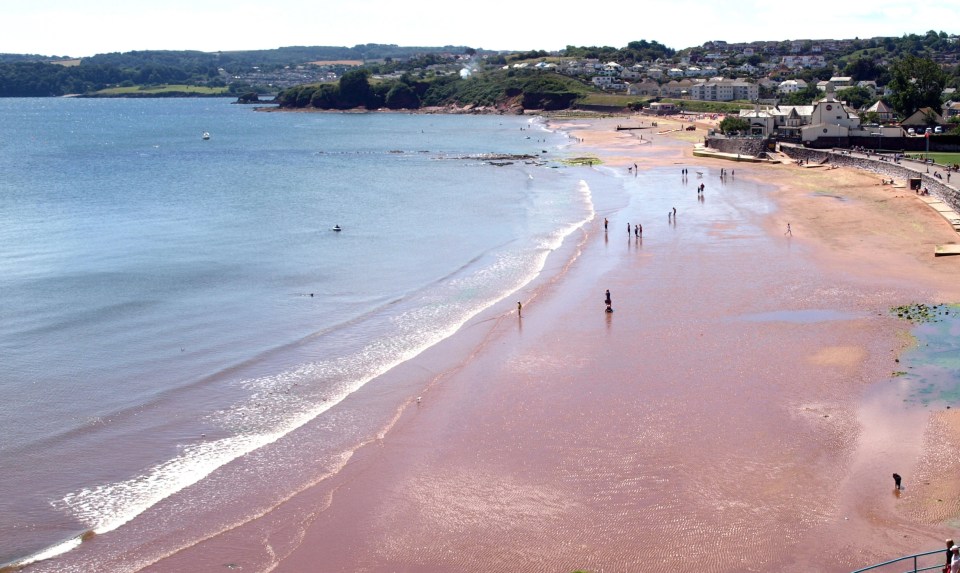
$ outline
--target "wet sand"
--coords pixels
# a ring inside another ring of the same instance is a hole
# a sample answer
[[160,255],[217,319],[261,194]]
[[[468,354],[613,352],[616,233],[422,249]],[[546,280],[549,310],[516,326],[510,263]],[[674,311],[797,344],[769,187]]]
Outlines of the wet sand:
[[[691,158],[689,143],[705,132],[676,132],[639,145],[639,134],[612,129],[626,119],[555,121],[584,141],[573,154],[595,152],[614,168],[675,166],[679,188],[681,165],[690,167],[690,181],[677,192],[678,222],[644,220],[644,242],[624,233],[640,205],[611,210],[596,196],[598,216],[568,250],[573,262],[522,292],[523,318],[516,317],[516,302],[508,299],[447,341],[386,376],[423,381],[388,431],[361,449],[337,476],[325,479],[260,517],[156,563],[146,571],[223,571],[225,566],[250,571],[701,571],[846,571],[911,552],[939,548],[959,513],[960,480],[940,480],[946,465],[954,472],[960,422],[954,412],[904,406],[893,360],[910,344],[909,325],[886,312],[900,303],[960,301],[960,258],[933,258],[933,244],[958,240],[950,226],[908,192],[879,186],[879,177],[844,169],[830,171]],[[723,202],[718,169],[734,170],[738,186],[726,210],[696,210],[694,169],[708,173],[706,202]],[[896,496],[890,475],[903,474],[906,489]],[[602,296],[610,288],[615,313],[603,313]],[[782,235],[788,221],[794,236]]]

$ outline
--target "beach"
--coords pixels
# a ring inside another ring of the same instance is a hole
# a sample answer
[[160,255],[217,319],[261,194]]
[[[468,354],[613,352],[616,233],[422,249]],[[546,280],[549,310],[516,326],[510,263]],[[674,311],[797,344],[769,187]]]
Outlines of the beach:
[[[666,131],[685,124],[659,119],[657,128],[618,132],[615,126],[648,118],[551,119],[577,141],[570,155],[595,155],[620,177],[636,179],[627,205],[595,193],[596,215],[551,256],[541,277],[468,322],[459,332],[383,375],[388,384],[366,385],[345,400],[345,407],[393,409],[393,422],[328,476],[214,536],[137,568],[143,571],[473,571],[766,571],[780,569],[838,572],[941,546],[960,513],[960,486],[954,453],[960,436],[960,416],[941,405],[907,404],[897,361],[911,345],[910,324],[888,311],[899,304],[960,302],[960,258],[933,256],[933,245],[958,241],[950,225],[909,191],[880,185],[880,176],[848,169],[829,170],[691,157],[705,131]],[[642,184],[646,171],[675,171],[676,186],[651,191]],[[904,475],[905,490],[893,492],[893,472]],[[609,288],[614,312],[606,313],[600,300]],[[643,239],[625,229],[640,222]]]

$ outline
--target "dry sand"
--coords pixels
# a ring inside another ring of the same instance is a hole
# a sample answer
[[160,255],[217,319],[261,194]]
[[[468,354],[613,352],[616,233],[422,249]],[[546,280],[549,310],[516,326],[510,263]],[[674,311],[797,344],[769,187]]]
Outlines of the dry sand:
[[[583,140],[573,155],[596,153],[616,169],[681,164],[706,171],[735,170],[735,178],[771,184],[778,210],[744,214],[756,225],[748,228],[735,218],[696,221],[716,242],[695,250],[674,239],[623,242],[624,216],[611,211],[611,238],[604,234],[602,214],[581,236],[572,263],[524,291],[523,319],[516,317],[515,301],[506,301],[467,329],[388,376],[429,377],[421,405],[411,401],[387,433],[360,450],[341,473],[298,495],[269,514],[156,564],[155,570],[222,570],[225,562],[248,570],[301,571],[771,571],[846,571],[911,552],[939,548],[958,515],[960,419],[955,412],[904,406],[899,382],[890,379],[895,357],[910,343],[909,325],[885,312],[897,303],[960,301],[960,258],[933,258],[933,244],[958,240],[952,227],[910,193],[879,185],[879,177],[851,170],[804,169],[793,165],[757,165],[691,157],[691,144],[705,133],[678,131],[663,135],[614,130],[634,117],[554,122]],[[610,288],[616,313],[602,313],[601,296]],[[893,493],[893,471],[904,475],[906,491]],[[671,232],[662,220],[647,234]],[[788,221],[794,237],[782,237]],[[658,132],[673,124],[661,119]]]

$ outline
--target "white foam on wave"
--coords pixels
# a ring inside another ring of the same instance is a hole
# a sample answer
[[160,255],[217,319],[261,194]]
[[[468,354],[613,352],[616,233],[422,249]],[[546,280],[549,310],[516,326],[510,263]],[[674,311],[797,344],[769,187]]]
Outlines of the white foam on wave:
[[21,567],[44,560],[50,559],[63,554],[79,546],[82,542],[82,536],[77,536],[40,551],[10,565],[14,567]]
[[[397,330],[394,334],[376,338],[354,353],[333,360],[309,363],[279,374],[241,382],[251,391],[251,397],[235,407],[212,414],[209,421],[236,433],[231,437],[183,446],[174,458],[154,466],[140,475],[124,481],[84,488],[51,503],[55,508],[68,511],[98,534],[113,531],[166,498],[198,482],[228,463],[276,441],[320,416],[372,380],[452,335],[472,318],[528,284],[542,272],[549,254],[561,246],[566,238],[595,217],[590,189],[586,181],[579,181],[579,201],[586,214],[578,220],[564,225],[540,238],[534,249],[534,256],[508,252],[498,256],[494,262],[465,277],[451,279],[443,288],[450,290],[445,302],[438,305],[424,304],[395,316],[392,321]],[[67,552],[80,544],[80,537],[53,546],[35,555],[30,562],[46,559]],[[291,388],[318,380],[335,382],[323,389],[322,394],[308,397],[291,392]],[[482,292],[485,285],[497,285],[495,292]],[[468,294],[461,297],[449,296],[458,292]]]

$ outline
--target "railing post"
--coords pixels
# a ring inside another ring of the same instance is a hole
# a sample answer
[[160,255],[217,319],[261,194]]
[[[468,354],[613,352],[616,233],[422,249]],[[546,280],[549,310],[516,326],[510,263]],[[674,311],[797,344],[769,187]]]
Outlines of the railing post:
[[917,557],[915,554],[913,558],[914,564],[914,573],[917,573]]

